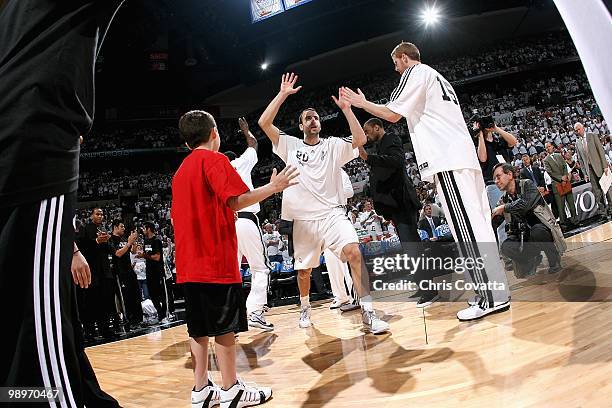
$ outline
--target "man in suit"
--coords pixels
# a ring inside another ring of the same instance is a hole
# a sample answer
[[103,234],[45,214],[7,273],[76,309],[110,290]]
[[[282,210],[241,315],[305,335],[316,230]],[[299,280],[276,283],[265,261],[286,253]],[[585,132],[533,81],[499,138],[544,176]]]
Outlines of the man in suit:
[[545,189],[545,182],[543,174],[540,168],[536,165],[532,165],[530,156],[527,153],[522,156],[523,167],[520,172],[520,179],[528,179],[532,180],[537,187],[541,194]]
[[430,241],[436,241],[439,239],[435,235],[434,231],[438,226],[442,224],[440,217],[432,216],[432,208],[431,204],[425,204],[423,211],[424,211],[424,217],[419,221],[418,225],[418,229],[424,230],[428,234]]
[[419,242],[417,231],[417,218],[420,207],[413,184],[406,174],[405,161],[405,155],[400,137],[395,135],[385,133],[382,121],[377,118],[372,118],[365,123],[363,128],[369,142],[374,144],[371,153],[367,153],[363,147],[359,148],[361,158],[371,167],[370,184],[370,189],[376,211],[387,220],[392,220],[396,228],[401,242]]
[[[601,178],[610,171],[603,147],[596,134],[590,133],[586,133],[583,125],[578,121],[574,126],[575,131],[578,136],[576,143],[579,162],[583,170],[586,180],[591,182],[592,190],[594,194],[599,208],[599,212],[602,217],[612,214],[612,188],[608,189],[607,193],[603,192],[599,183]],[[604,201],[604,195],[607,195],[607,207]]]
[[[552,189],[559,214],[560,223],[566,227],[576,225],[577,216],[573,194],[571,191],[565,195],[560,195],[557,186],[564,181],[570,181],[566,162],[560,153],[555,152],[552,143],[548,142],[545,145],[548,155],[544,161],[545,169],[551,178],[552,180]],[[566,202],[572,216],[567,220],[565,208]]]

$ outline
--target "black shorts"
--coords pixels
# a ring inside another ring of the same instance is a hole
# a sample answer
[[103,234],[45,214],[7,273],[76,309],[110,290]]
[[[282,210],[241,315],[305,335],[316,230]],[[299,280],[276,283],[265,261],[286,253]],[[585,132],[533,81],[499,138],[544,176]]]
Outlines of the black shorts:
[[183,284],[185,297],[186,313],[186,318],[189,336],[193,338],[202,337],[213,337],[231,333],[246,332],[248,328],[245,298],[241,283],[233,284],[191,283]]

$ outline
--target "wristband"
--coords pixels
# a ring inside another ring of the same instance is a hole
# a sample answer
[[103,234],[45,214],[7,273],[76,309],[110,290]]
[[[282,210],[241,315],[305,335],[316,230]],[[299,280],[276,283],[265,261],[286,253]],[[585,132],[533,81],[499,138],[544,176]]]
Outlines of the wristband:
[[80,251],[78,248],[77,250],[73,252],[73,256],[80,252]]

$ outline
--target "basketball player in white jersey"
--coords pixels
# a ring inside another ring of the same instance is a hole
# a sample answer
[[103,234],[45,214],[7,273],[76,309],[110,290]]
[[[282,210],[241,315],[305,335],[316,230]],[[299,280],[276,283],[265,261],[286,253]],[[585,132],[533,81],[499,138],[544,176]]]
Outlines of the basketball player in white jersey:
[[369,277],[359,247],[357,234],[345,213],[341,169],[343,165],[359,156],[358,147],[366,143],[366,136],[348,102],[343,97],[332,97],[348,122],[352,137],[340,138],[332,137],[323,139],[318,136],[321,130],[320,118],[315,109],[307,107],[300,115],[299,127],[303,134],[303,140],[290,136],[279,130],[273,122],[281,106],[289,96],[298,92],[302,86],[295,87],[298,78],[294,73],[283,75],[279,92],[263,113],[258,123],[272,142],[274,152],[288,165],[295,165],[299,170],[298,185],[289,188],[283,193],[282,208],[282,219],[294,221],[293,232],[295,268],[298,272],[298,284],[300,293],[301,309],[299,327],[305,328],[310,326],[311,307],[309,302],[310,276],[312,268],[318,266],[321,253],[328,248],[343,261],[348,261],[362,308],[362,318],[365,329],[375,334],[388,331],[389,325],[377,317],[373,309],[369,288]]
[[403,116],[407,122],[422,179],[428,181],[436,180],[438,193],[454,237],[458,240],[463,257],[474,258],[485,257],[485,267],[470,270],[470,277],[475,284],[495,283],[504,288],[492,290],[493,284],[477,291],[476,301],[470,303],[470,307],[457,313],[458,320],[472,320],[481,318],[491,313],[508,310],[510,305],[510,293],[503,266],[497,253],[485,253],[483,243],[488,243],[487,248],[498,248],[489,243],[497,242],[492,228],[489,206],[479,162],[462,114],[456,94],[448,81],[434,69],[420,62],[419,49],[412,43],[402,42],[390,53],[396,70],[401,76],[398,87],[393,91],[387,104],[382,105],[369,102],[359,88],[356,93],[348,88],[341,88],[341,96],[349,100],[352,106],[362,108],[372,114],[388,121],[398,122]]
[[[343,262],[328,248],[323,252],[334,299],[328,308],[332,309],[339,309],[344,312],[359,308],[358,297],[354,288],[347,262]],[[346,206],[348,199],[354,196],[352,184],[348,175],[344,170],[341,170],[343,185],[343,205]]]
[[[270,270],[271,270],[264,247],[259,220],[256,214],[261,210],[258,202],[237,212],[236,230],[238,245],[238,261],[240,265],[243,255],[247,259],[251,273],[251,287],[246,303],[249,326],[269,331],[274,329],[274,325],[266,321],[264,314],[264,308],[266,304]],[[244,118],[239,118],[240,129],[245,136],[248,147],[242,155],[236,158],[234,152],[226,152],[231,164],[236,170],[246,185],[253,191],[253,185],[251,175],[252,171],[258,160],[257,152],[258,144],[256,139],[249,130],[248,124]]]

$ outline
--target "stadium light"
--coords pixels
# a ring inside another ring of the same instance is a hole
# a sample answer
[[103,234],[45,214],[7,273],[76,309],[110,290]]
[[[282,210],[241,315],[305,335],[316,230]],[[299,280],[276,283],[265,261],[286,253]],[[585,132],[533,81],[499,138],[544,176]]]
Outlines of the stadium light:
[[429,6],[423,10],[421,14],[421,18],[422,20],[425,24],[427,26],[436,24],[440,19],[441,15],[438,9],[434,6]]
[[265,63],[265,62],[260,65],[261,70],[266,70],[268,67],[268,63]]

